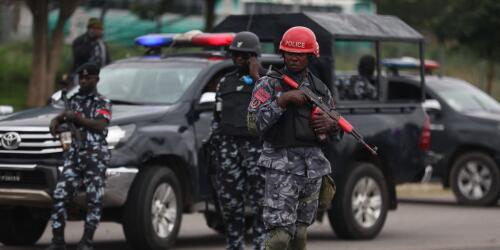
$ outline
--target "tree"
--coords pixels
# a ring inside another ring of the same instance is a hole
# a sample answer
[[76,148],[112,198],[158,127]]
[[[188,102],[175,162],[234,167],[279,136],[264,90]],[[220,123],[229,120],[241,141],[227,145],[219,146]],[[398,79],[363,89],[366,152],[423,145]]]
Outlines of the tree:
[[51,35],[48,32],[48,24],[49,0],[25,0],[33,16],[33,55],[32,70],[28,90],[27,107],[34,107],[44,105],[49,97],[53,93],[55,86],[55,76],[59,65],[60,57],[63,41],[63,29],[66,22],[71,16],[79,3],[79,0],[72,1],[58,0],[60,10],[56,25]]
[[205,31],[210,31],[213,27],[213,25],[215,21],[215,8],[216,0],[206,0],[205,3],[205,14],[204,12],[205,20]]
[[500,26],[500,18],[497,13],[500,13],[500,1],[494,0],[468,1],[470,0],[457,0],[449,3],[441,15],[435,19],[433,26],[437,36],[443,42],[448,42],[448,44],[453,44],[457,46],[462,45],[468,48],[479,56],[487,61],[487,86],[486,91],[491,95],[495,74],[495,64],[500,61],[500,52],[497,47],[500,43],[500,32],[497,31]]
[[157,3],[141,3],[143,2],[134,3],[131,8],[131,11],[138,15],[140,19],[155,20],[156,24],[155,32],[160,33],[162,30],[163,23],[162,16],[168,11],[173,11],[174,5],[174,1],[170,0],[162,0]]
[[417,0],[374,0],[377,7],[378,14],[387,15],[393,15],[400,18],[414,28],[421,30],[431,29],[431,27],[435,17],[439,16],[442,12],[453,0]]

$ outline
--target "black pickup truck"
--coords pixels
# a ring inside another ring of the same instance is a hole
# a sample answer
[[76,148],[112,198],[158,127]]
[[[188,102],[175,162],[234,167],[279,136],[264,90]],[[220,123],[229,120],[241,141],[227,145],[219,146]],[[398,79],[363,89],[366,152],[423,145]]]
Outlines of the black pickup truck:
[[[202,145],[209,135],[215,96],[214,91],[218,79],[233,68],[231,59],[222,52],[201,52],[197,53],[177,53],[162,55],[148,55],[118,61],[102,69],[98,90],[113,101],[113,114],[107,139],[112,153],[106,184],[103,221],[114,221],[122,224],[127,241],[136,249],[157,249],[170,247],[177,237],[183,213],[204,212],[209,226],[215,226],[217,218],[211,197],[207,159]],[[372,155],[348,135],[339,143],[326,146],[324,151],[334,166],[333,172],[338,188],[332,209],[321,213],[327,213],[334,230],[341,237],[359,239],[373,238],[382,230],[389,209],[397,208],[395,184],[420,180],[424,170],[429,133],[425,128],[426,117],[421,104],[421,98],[412,99],[388,100],[384,93],[392,90],[379,88],[380,98],[369,101],[338,101],[338,107],[343,116],[352,123],[370,145],[375,145],[379,148],[377,156]],[[61,143],[48,132],[49,120],[62,110],[61,92],[56,92],[48,106],[15,113],[0,121],[0,242],[6,245],[35,244],[45,229],[51,204],[51,194],[62,164]],[[317,17],[316,23],[305,20],[315,17],[309,14],[297,14],[293,18],[312,28],[318,36],[340,34],[319,29],[322,17],[365,22],[370,19],[373,26],[355,28],[348,22],[336,24],[346,26],[352,36],[358,37],[371,29],[375,34],[366,37],[377,43],[382,38],[422,43],[422,37],[398,19],[385,16],[356,16],[329,14]],[[234,34],[204,34],[192,37],[193,43],[226,46]],[[81,192],[70,205],[68,219],[81,220],[84,214],[84,196]],[[282,60],[279,55],[264,54],[261,59],[264,68],[270,65],[280,66]],[[158,42],[171,43],[176,37],[157,35],[140,39],[143,44]],[[315,68],[328,84],[332,74],[320,66]],[[277,32],[279,38],[288,26],[298,25],[295,20],[288,24],[276,23],[283,32]],[[401,28],[401,35],[382,32],[395,28]],[[217,27],[224,30],[225,21]],[[68,95],[77,92],[75,87]],[[384,82],[379,73],[378,81]],[[335,76],[335,79],[349,75]]]
[[[431,60],[427,60],[426,67],[429,74],[426,78],[426,101],[422,104],[430,119],[432,142],[430,150],[435,154],[433,165],[433,176],[439,178],[445,188],[451,188],[459,204],[479,206],[495,206],[500,198],[500,103],[486,93],[472,84],[463,80],[451,77],[432,75],[432,70],[439,68],[439,64]],[[419,64],[414,58],[408,57],[384,59],[383,63],[402,87],[398,94],[407,96],[420,91],[418,81],[412,71]]]

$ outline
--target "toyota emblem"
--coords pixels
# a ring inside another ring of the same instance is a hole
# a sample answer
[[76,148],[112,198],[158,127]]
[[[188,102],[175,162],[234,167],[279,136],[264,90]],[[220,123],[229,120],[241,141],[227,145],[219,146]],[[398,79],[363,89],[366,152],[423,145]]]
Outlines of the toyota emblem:
[[21,142],[21,138],[19,134],[15,132],[9,132],[5,134],[4,134],[1,139],[1,144],[4,148],[9,150],[13,150],[18,148]]

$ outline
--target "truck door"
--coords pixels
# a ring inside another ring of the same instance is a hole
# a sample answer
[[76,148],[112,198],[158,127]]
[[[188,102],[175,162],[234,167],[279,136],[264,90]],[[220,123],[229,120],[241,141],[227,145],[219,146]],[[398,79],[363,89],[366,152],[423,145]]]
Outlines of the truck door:
[[215,94],[217,85],[219,81],[225,74],[234,68],[226,68],[219,71],[210,77],[210,79],[204,87],[200,95],[193,105],[196,113],[196,119],[193,124],[196,135],[196,144],[198,149],[198,153],[200,177],[200,196],[203,198],[209,198],[210,192],[209,178],[209,156],[206,151],[206,143],[208,140],[210,135],[211,127],[215,105]]

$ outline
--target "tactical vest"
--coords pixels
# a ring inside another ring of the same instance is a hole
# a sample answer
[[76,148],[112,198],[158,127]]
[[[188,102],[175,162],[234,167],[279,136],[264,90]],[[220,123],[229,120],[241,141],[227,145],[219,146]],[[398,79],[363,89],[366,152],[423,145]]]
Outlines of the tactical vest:
[[254,84],[248,85],[238,78],[238,74],[234,73],[225,77],[232,79],[227,79],[219,85],[219,95],[222,100],[221,120],[219,129],[222,134],[241,137],[254,137],[248,130],[247,125],[247,116],[248,108],[252,95]]
[[[264,134],[263,139],[272,144],[274,148],[295,147],[299,147],[320,146],[316,136],[310,125],[310,118],[312,106],[307,104],[301,106],[297,106],[293,104],[289,104],[284,113],[276,123]],[[316,94],[324,98],[328,97],[328,90],[325,84],[319,79],[313,75],[311,73],[309,78],[311,83],[308,87]],[[285,92],[291,89],[288,85],[280,80],[280,83]]]

